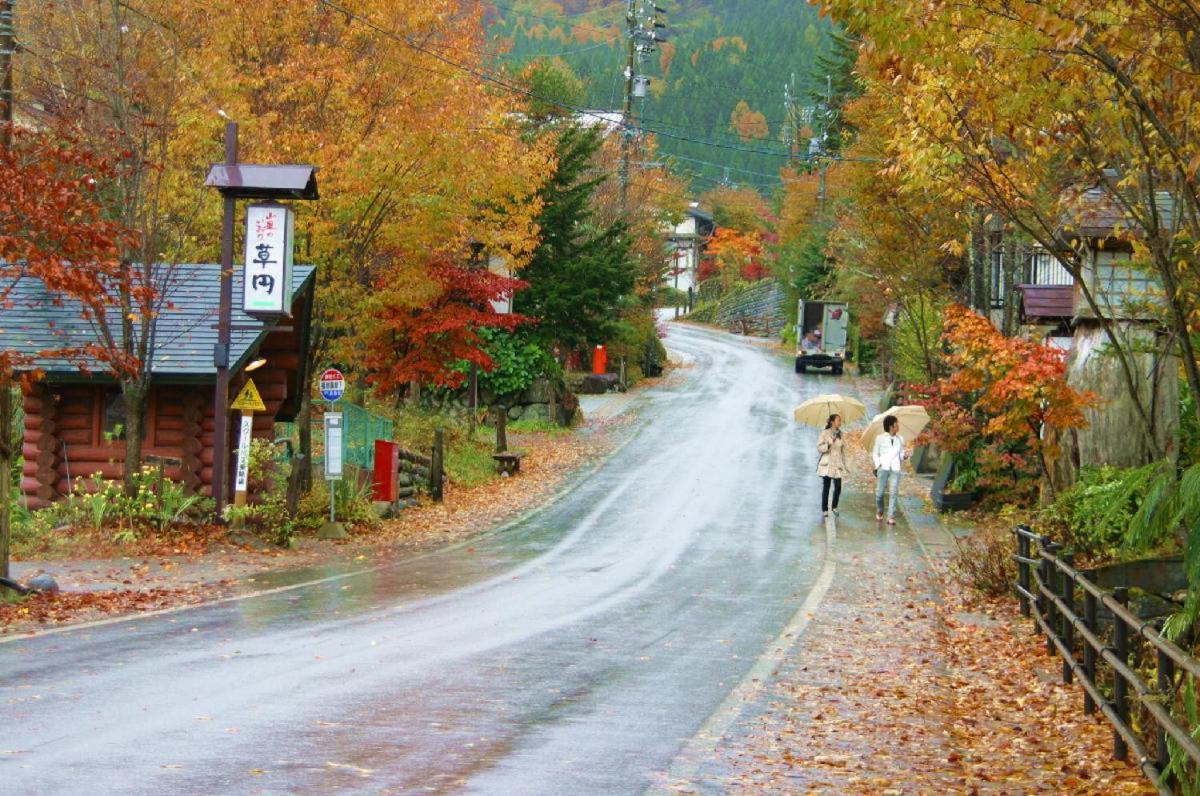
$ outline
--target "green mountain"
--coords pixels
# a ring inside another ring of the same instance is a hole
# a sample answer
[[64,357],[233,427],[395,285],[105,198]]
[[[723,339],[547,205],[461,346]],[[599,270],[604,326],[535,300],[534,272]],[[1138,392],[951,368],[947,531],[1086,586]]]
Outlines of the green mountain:
[[[804,0],[656,0],[664,10],[666,43],[659,43],[655,52],[642,56],[640,72],[652,78],[646,98],[635,101],[635,115],[642,129],[658,134],[661,153],[681,175],[692,175],[697,191],[725,182],[755,186],[767,193],[779,183],[775,175],[786,160],[788,131],[804,123],[803,108],[824,83],[818,62],[830,50],[831,26]],[[619,111],[622,102],[626,61],[626,2],[620,0],[508,0],[490,3],[490,32],[502,60],[515,69],[536,58],[562,57],[584,81],[587,108]],[[789,115],[784,88],[790,83],[794,101]]]

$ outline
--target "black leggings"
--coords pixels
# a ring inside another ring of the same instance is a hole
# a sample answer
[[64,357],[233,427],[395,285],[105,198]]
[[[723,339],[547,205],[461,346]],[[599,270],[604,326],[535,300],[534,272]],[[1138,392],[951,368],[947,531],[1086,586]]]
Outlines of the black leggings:
[[822,511],[826,513],[829,509],[829,496],[831,481],[833,485],[833,491],[832,508],[837,510],[841,491],[842,478],[832,478],[827,476],[823,476],[822,499]]

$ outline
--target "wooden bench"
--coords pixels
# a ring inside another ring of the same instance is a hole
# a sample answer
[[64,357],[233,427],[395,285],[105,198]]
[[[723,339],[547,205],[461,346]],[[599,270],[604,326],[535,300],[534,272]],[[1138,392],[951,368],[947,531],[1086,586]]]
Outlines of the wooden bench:
[[491,456],[496,462],[498,472],[510,475],[515,475],[520,472],[520,465],[525,453],[520,451],[507,451],[500,453],[496,453]]

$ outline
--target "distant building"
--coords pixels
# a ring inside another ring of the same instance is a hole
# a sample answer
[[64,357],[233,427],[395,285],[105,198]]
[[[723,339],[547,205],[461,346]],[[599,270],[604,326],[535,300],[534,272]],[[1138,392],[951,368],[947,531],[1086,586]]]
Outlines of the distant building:
[[698,283],[698,271],[701,258],[716,228],[713,217],[695,207],[689,207],[683,221],[667,230],[666,250],[668,259],[666,275],[666,284],[685,292],[690,288],[695,288]]

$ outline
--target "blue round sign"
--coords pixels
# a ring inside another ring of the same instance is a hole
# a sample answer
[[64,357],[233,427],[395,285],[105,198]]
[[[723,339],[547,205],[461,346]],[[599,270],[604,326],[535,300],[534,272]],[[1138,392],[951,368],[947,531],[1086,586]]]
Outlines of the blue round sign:
[[345,391],[345,379],[343,374],[338,370],[333,368],[329,368],[322,373],[319,380],[319,387],[323,400],[330,402],[334,402],[340,399],[343,395]]

